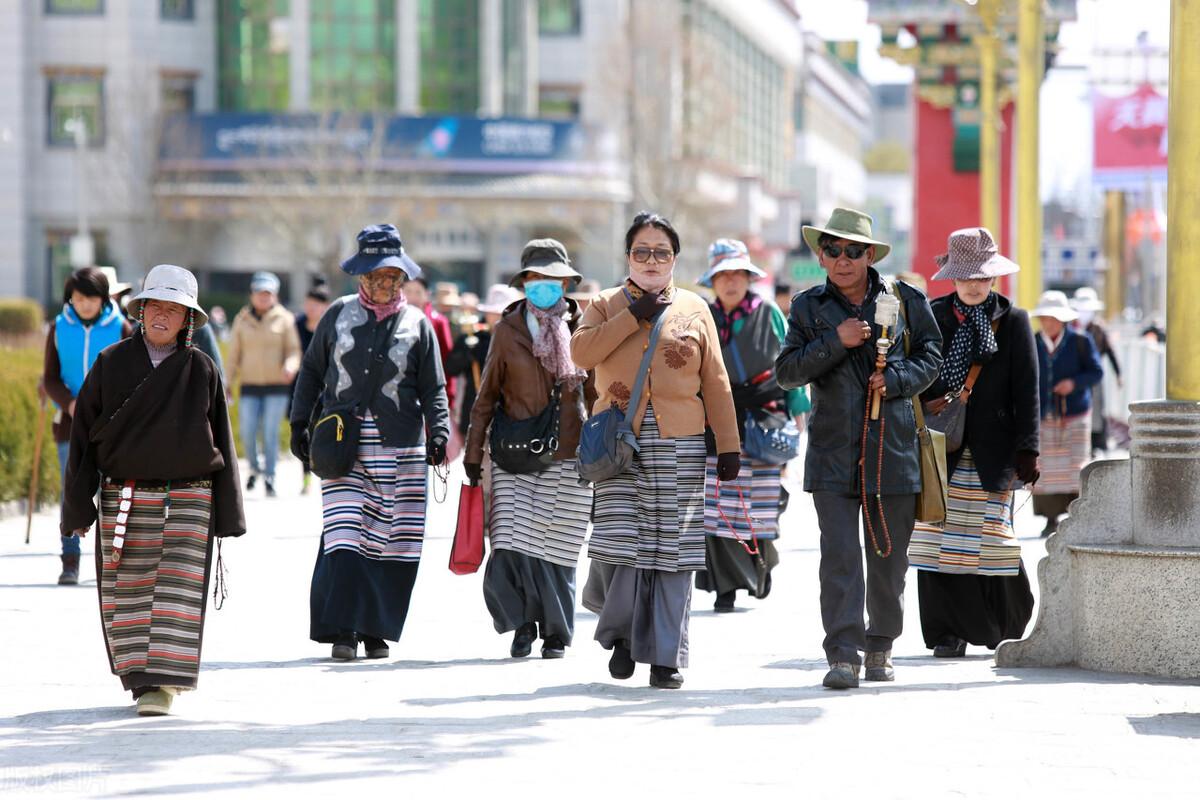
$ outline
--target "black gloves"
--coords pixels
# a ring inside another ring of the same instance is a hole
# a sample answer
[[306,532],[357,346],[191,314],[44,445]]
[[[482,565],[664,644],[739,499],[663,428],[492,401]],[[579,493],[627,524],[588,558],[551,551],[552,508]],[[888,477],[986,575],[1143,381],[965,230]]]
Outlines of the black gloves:
[[463,467],[471,486],[478,486],[482,477],[482,464],[478,463],[464,462]]
[[290,450],[293,455],[302,462],[306,464],[309,462],[310,453],[309,444],[309,437],[307,426],[301,423],[291,423]]
[[427,453],[427,464],[437,466],[444,464],[446,460],[446,437],[440,436],[430,437],[427,441],[426,449]]
[[1040,476],[1040,472],[1038,468],[1038,454],[1031,451],[1021,450],[1016,452],[1016,469],[1017,477],[1024,483],[1028,485],[1036,482]]
[[661,308],[670,304],[668,300],[659,293],[653,293],[646,292],[641,297],[636,299],[628,308],[637,320],[642,321],[648,320],[656,314]]
[[722,453],[717,456],[717,463],[716,467],[718,479],[722,481],[732,481],[736,479],[740,471],[740,453],[734,452],[732,453]]

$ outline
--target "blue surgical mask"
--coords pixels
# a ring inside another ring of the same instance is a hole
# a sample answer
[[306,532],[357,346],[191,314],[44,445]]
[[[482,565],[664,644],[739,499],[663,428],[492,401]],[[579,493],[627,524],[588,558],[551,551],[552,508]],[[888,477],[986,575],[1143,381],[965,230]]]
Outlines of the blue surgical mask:
[[535,306],[544,310],[554,306],[563,298],[564,290],[561,280],[541,280],[527,281],[524,285],[524,291],[527,299]]

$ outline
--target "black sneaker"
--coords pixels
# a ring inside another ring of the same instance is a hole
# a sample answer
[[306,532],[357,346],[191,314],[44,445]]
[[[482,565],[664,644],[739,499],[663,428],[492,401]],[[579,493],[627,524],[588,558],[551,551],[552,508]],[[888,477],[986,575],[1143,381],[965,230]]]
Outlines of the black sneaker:
[[355,659],[357,655],[357,639],[354,637],[341,637],[332,645],[331,658],[338,661],[349,661]]
[[1056,516],[1055,518],[1048,518],[1045,526],[1041,534],[1041,538],[1047,538],[1052,534],[1057,532],[1059,524],[1059,520]]
[[718,594],[717,598],[714,605],[714,611],[717,613],[730,613],[735,610],[736,590]]
[[277,496],[273,481],[272,479],[266,478],[264,482],[265,493],[266,497],[272,498]]
[[364,648],[365,657],[368,659],[380,659],[387,658],[390,654],[389,646],[384,640],[374,637],[364,635],[361,637]]
[[651,667],[649,685],[654,688],[671,689],[677,689],[681,688],[684,682],[682,674],[674,667],[656,665]]
[[614,644],[613,653],[609,662],[610,675],[615,679],[622,680],[630,678],[634,673],[636,665],[631,656],[631,652],[624,641],[619,641]]
[[566,646],[558,636],[553,635],[545,637],[541,651],[541,655],[543,659],[557,659],[565,657],[565,648]]
[[537,638],[537,629],[535,623],[527,623],[520,626],[515,632],[510,651],[511,658],[522,658],[527,656],[531,653],[533,641]]
[[933,655],[938,658],[962,658],[965,654],[967,643],[965,640],[954,636],[949,636],[944,638],[940,643],[933,648]]
[[246,490],[252,490],[255,488],[257,480],[257,475],[251,474],[248,478],[246,484]]

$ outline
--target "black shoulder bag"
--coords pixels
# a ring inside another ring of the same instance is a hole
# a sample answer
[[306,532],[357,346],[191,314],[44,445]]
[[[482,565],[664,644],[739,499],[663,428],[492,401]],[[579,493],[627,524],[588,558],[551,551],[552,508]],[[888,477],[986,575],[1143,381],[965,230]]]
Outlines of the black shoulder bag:
[[372,358],[364,391],[358,402],[339,403],[325,409],[320,401],[315,406],[309,423],[310,449],[310,469],[322,479],[332,479],[344,477],[350,473],[357,459],[361,422],[369,403],[379,390],[384,363],[387,361],[388,345],[402,316],[410,310],[407,306],[395,314],[390,324],[384,346],[379,347]]
[[562,387],[561,382],[556,382],[551,392],[548,404],[541,412],[531,418],[515,420],[508,416],[498,402],[495,408],[490,430],[490,451],[493,463],[505,472],[517,474],[541,472],[550,466],[559,447],[559,437]]

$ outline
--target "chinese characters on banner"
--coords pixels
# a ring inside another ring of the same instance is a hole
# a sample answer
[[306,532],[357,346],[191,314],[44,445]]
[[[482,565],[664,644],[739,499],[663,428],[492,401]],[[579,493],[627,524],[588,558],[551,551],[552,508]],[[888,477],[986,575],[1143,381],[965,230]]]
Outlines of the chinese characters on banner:
[[1125,97],[1109,97],[1097,94],[1094,99],[1094,169],[1096,182],[1108,188],[1144,187],[1147,180],[1165,181],[1167,165],[1167,130],[1168,100],[1149,85],[1144,85]]

